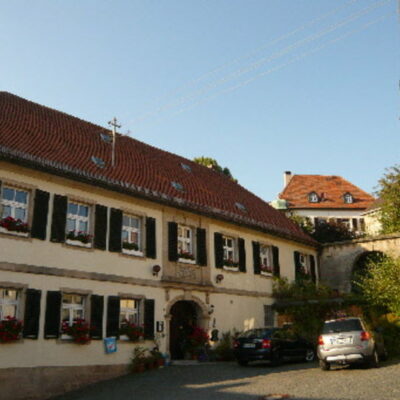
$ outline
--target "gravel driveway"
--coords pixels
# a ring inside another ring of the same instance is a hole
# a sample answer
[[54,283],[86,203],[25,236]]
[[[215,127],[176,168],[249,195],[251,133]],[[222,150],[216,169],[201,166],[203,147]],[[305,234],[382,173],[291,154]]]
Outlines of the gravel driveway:
[[289,364],[275,368],[264,365],[251,365],[247,367],[240,367],[233,363],[211,363],[188,366],[173,366],[138,374],[129,375],[105,382],[99,383],[78,391],[53,399],[62,400],[171,400],[215,400],[258,400],[263,396],[270,394],[288,394],[292,400],[400,400],[400,363],[392,362],[381,364],[380,369],[358,369],[340,368],[325,372],[321,371],[316,363],[308,364]]

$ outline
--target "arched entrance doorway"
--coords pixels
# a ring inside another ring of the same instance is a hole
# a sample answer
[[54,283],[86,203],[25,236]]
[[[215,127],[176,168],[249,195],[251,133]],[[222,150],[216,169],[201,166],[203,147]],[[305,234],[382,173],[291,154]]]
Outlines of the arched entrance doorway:
[[173,305],[170,310],[170,330],[169,328],[170,340],[169,347],[172,360],[183,359],[185,355],[185,345],[187,336],[191,334],[193,327],[197,326],[201,317],[199,306],[194,301],[180,300]]
[[379,262],[387,256],[384,253],[379,251],[368,251],[363,253],[358,257],[354,263],[352,272],[352,276],[351,285],[353,293],[360,293],[361,290],[357,283],[358,280],[367,273],[369,263]]

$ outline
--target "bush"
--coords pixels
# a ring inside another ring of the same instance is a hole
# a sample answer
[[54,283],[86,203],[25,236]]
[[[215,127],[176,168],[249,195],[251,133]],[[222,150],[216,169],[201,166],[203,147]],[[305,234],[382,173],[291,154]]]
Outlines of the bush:
[[230,331],[226,331],[228,332],[223,332],[220,340],[214,348],[213,350],[217,361],[231,361],[235,359],[233,351],[233,341],[237,335],[237,332],[235,331],[234,330],[232,334]]

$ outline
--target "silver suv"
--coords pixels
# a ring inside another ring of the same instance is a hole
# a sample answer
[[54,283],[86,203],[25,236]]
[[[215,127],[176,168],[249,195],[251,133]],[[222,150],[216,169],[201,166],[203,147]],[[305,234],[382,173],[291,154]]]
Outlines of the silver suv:
[[375,340],[371,332],[368,331],[363,321],[359,318],[342,318],[338,319],[325,321],[322,332],[318,340],[317,354],[319,359],[320,366],[322,370],[329,370],[332,364],[347,364],[360,363],[370,367],[378,367],[379,359],[379,354],[385,355],[383,343],[381,340]]

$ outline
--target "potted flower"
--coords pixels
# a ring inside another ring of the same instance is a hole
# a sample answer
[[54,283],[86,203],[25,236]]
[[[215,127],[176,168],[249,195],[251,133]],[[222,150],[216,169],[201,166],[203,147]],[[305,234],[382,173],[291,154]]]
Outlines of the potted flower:
[[261,272],[265,274],[272,274],[272,267],[267,265],[261,265],[260,268]]
[[24,233],[28,234],[29,230],[28,224],[24,222],[20,219],[16,219],[10,216],[0,219],[0,228],[4,228],[2,229],[11,232]]
[[146,355],[147,349],[141,346],[137,346],[133,351],[133,354],[130,361],[130,368],[132,372],[142,372],[145,370],[146,362]]
[[138,251],[139,249],[139,245],[133,242],[124,241],[122,244],[122,248],[128,250]]
[[195,259],[194,255],[191,253],[187,251],[181,250],[180,252],[179,250],[178,257],[180,259],[194,261]]
[[143,327],[131,322],[126,319],[125,318],[122,322],[120,330],[120,335],[124,335],[128,337],[130,341],[135,342],[139,341],[140,340],[144,337],[144,331]]
[[87,245],[91,243],[92,236],[85,232],[72,230],[68,232],[66,236],[66,239],[72,241],[78,241],[85,245]]
[[235,261],[231,258],[227,258],[229,259],[224,259],[223,264],[226,268],[227,267],[234,269],[237,269],[239,265],[239,263]]
[[209,336],[205,330],[200,327],[196,326],[197,327],[194,327],[192,332],[188,337],[188,350],[191,354],[193,359],[194,357],[196,360],[199,355],[205,348],[209,341]]
[[15,317],[7,316],[5,320],[0,321],[0,343],[7,343],[16,341],[20,339],[23,327],[22,322],[16,319]]
[[91,341],[90,334],[90,327],[88,323],[83,319],[78,318],[74,320],[72,325],[69,324],[68,321],[63,321],[62,326],[62,333],[70,337],[74,343],[81,344],[87,344]]
[[164,358],[162,354],[156,346],[151,352],[150,352],[153,358],[155,366],[158,368],[164,365]]

